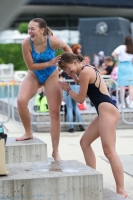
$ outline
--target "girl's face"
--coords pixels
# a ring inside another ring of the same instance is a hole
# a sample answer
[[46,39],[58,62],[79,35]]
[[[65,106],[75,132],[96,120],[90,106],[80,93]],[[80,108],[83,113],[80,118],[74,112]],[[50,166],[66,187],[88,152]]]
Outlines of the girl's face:
[[40,30],[39,25],[37,22],[31,21],[30,22],[28,26],[28,33],[31,37],[32,41],[36,40],[37,39],[41,36],[42,36],[44,32],[44,28],[41,28]]
[[78,62],[74,61],[72,62],[74,63],[71,63],[67,64],[67,69],[65,71],[67,74],[71,76],[71,75],[75,75],[77,72],[77,64],[76,63]]
[[81,54],[81,49],[79,47],[76,52],[77,54]]

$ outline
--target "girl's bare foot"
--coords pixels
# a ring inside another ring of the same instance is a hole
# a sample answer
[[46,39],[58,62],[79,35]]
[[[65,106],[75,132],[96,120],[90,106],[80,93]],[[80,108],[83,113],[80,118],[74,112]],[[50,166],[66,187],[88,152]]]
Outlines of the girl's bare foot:
[[33,135],[31,133],[30,135],[24,134],[23,136],[16,138],[16,141],[21,141],[33,139]]
[[52,156],[54,159],[54,160],[59,162],[60,160],[61,162],[61,159],[58,153],[57,151],[57,153],[53,152],[52,155]]
[[127,198],[128,194],[125,190],[122,194],[122,191],[121,193],[117,193],[124,198]]

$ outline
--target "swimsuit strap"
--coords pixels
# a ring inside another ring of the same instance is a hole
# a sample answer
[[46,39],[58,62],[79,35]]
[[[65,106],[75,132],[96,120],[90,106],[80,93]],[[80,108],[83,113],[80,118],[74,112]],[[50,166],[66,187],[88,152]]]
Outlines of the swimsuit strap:
[[99,76],[100,82],[99,83],[99,87],[97,88],[100,88],[101,80],[100,74],[98,70],[94,67],[90,65],[84,65],[82,68],[83,71],[84,67],[88,66],[94,69],[96,73],[96,78],[93,84],[95,84],[97,80],[97,76]]
[[32,40],[30,36],[30,42],[32,49],[33,51],[34,49],[34,45]]
[[[46,49],[48,47],[50,47],[50,39],[48,35],[46,35],[47,45]],[[32,39],[30,37],[30,43],[33,51],[34,49],[35,51],[34,46]]]
[[50,47],[50,39],[48,35],[46,35],[47,43],[47,47]]

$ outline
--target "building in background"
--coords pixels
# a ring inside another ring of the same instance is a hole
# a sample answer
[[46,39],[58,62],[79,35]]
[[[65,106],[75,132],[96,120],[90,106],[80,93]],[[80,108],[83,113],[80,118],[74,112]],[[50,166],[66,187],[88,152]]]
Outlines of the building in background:
[[80,43],[82,46],[82,51],[83,55],[87,54],[89,51],[89,55],[93,56],[94,53],[97,53],[96,54],[102,50],[105,54],[106,56],[111,55],[112,51],[118,46],[125,43],[125,37],[128,35],[132,36],[131,25],[131,24],[129,20],[124,18],[118,17],[104,17],[102,18],[80,18],[79,21],[80,42]]
[[79,0],[29,0],[29,2],[25,5],[21,6],[21,10],[19,12],[18,17],[14,20],[12,22],[10,28],[14,28],[18,26],[20,22],[28,22],[33,18],[40,17],[45,19],[50,27],[53,29],[58,30],[77,30],[78,24],[78,19],[84,17],[84,18],[89,17],[115,17],[117,16],[126,18],[130,20],[131,21],[133,21],[133,0]]
[[[125,35],[127,34],[131,35],[133,32],[133,0],[111,0],[76,0],[29,0],[26,4],[22,5],[16,18],[12,20],[8,29],[16,30],[21,22],[28,22],[32,19],[38,17],[45,19],[48,25],[53,31],[54,35],[60,38],[64,41],[70,45],[74,43],[81,43],[82,47],[82,54],[90,54],[97,53],[102,50],[105,51],[106,55],[110,54],[114,48],[116,43],[118,45],[122,43]],[[0,34],[0,43],[5,43],[14,42],[21,43],[24,38],[28,36],[25,35],[19,35],[19,33],[15,34],[10,34],[9,38],[3,38],[10,32],[5,32]],[[85,26],[85,21],[81,26],[81,21],[83,22],[84,19],[89,21]]]

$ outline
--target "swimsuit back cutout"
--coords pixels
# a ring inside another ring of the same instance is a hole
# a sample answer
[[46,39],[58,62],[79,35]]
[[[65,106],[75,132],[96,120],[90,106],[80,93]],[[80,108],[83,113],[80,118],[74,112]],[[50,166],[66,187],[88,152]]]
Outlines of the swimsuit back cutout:
[[[99,104],[105,102],[107,102],[113,104],[115,106],[114,102],[112,100],[109,95],[104,94],[100,91],[101,79],[100,73],[95,67],[88,65],[84,65],[86,66],[83,66],[82,71],[84,68],[84,67],[88,66],[86,67],[90,67],[93,68],[96,74],[96,78],[94,82],[94,83],[89,84],[88,87],[87,94],[91,101],[94,105],[96,109],[98,114],[99,114],[98,109]],[[98,80],[99,80],[99,84],[98,87],[95,85]]]
[[[34,45],[30,37],[31,48],[32,46],[32,51],[31,53],[34,63],[41,63],[48,62],[54,58],[55,58],[56,54],[56,51],[52,49],[51,49],[50,45],[50,41],[49,36],[46,36],[47,44],[46,50],[45,51],[40,53],[36,52],[35,47],[34,49]],[[40,84],[44,84],[44,83],[52,73],[56,70],[57,66],[50,66],[50,67],[39,70],[34,70],[34,72],[37,78],[40,83]]]

